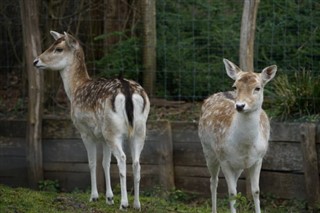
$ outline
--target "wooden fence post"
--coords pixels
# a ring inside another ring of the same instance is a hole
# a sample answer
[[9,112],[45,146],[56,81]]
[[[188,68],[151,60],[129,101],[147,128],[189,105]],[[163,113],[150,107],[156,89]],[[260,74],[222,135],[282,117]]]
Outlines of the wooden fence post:
[[300,125],[301,145],[303,157],[303,164],[306,190],[307,200],[310,207],[313,208],[320,202],[319,185],[319,178],[318,163],[316,145],[316,125],[311,123],[304,123]]
[[31,0],[29,1],[20,1],[21,16],[24,47],[25,69],[28,74],[28,107],[27,130],[27,165],[29,185],[33,188],[37,188],[39,181],[43,179],[42,144],[42,131],[43,87],[43,72],[36,69],[33,65],[33,61],[41,51],[38,15],[39,14],[37,0]]
[[160,166],[159,173],[160,179],[159,177],[161,187],[163,187],[163,189],[167,191],[171,190],[175,187],[174,178],[174,170],[173,151],[172,132],[171,125],[169,121],[166,121],[164,124],[165,127],[161,132],[159,136],[159,143],[161,143],[161,146],[159,147],[158,154],[159,161],[158,161]]

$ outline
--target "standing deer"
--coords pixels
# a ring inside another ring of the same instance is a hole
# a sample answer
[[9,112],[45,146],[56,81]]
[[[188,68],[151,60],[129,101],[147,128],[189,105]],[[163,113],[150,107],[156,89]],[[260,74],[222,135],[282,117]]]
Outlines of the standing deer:
[[128,202],[126,182],[126,156],[122,147],[125,136],[129,139],[132,158],[132,163],[134,179],[134,208],[141,209],[139,198],[140,170],[140,165],[139,161],[141,152],[143,148],[146,134],[146,123],[150,108],[150,103],[147,95],[143,88],[136,82],[122,78],[106,79],[101,78],[94,80],[89,77],[86,67],[83,50],[79,43],[74,37],[67,33],[61,34],[53,31],[49,31],[55,40],[55,41],[49,48],[34,60],[34,66],[43,70],[50,70],[59,71],[62,78],[65,91],[71,103],[71,118],[74,124],[79,131],[87,152],[91,179],[91,192],[90,201],[96,201],[98,196],[96,176],[97,143],[103,143],[103,166],[105,174],[106,188],[106,202],[110,205],[114,203],[110,179],[110,169],[111,153],[116,157],[119,170],[121,190],[121,200],[120,209],[124,210],[129,206]]
[[230,208],[232,213],[236,213],[234,197],[237,193],[236,187],[238,178],[244,169],[248,169],[251,182],[251,187],[256,213],[260,213],[259,186],[259,179],[263,156],[267,153],[270,131],[270,126],[268,117],[262,108],[263,98],[263,87],[275,76],[277,69],[275,65],[264,68],[261,73],[245,72],[228,60],[223,60],[228,76],[234,80],[233,91],[216,93],[205,100],[201,112],[198,132],[202,144],[203,150],[211,178],[212,211],[213,213],[217,213],[216,202],[219,169],[221,168],[227,182],[230,201]]

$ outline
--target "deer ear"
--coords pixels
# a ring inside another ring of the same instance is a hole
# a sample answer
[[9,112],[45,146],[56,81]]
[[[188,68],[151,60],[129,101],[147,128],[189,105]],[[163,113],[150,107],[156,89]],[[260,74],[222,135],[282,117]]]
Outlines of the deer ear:
[[226,59],[223,59],[224,64],[226,69],[226,71],[229,77],[233,79],[234,80],[236,80],[238,73],[241,72],[241,69],[236,65],[230,61]]
[[277,67],[276,65],[272,65],[270,66],[269,66],[263,69],[261,73],[261,77],[262,79],[263,85],[267,84],[269,81],[273,79],[277,71]]
[[77,49],[79,47],[79,43],[78,42],[74,37],[69,34],[65,32],[64,33],[65,39],[67,44],[69,47]]
[[54,31],[50,31],[50,33],[53,37],[56,41],[57,40],[63,36],[64,35]]

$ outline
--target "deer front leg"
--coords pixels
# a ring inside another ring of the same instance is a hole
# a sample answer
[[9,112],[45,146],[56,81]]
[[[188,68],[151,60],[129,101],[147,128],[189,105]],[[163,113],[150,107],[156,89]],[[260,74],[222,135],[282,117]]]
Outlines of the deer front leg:
[[106,203],[110,205],[112,205],[114,204],[112,186],[111,188],[110,170],[111,155],[111,151],[107,144],[103,144],[103,166],[105,175],[106,187]]
[[212,203],[212,213],[217,213],[217,194],[218,180],[219,182],[218,176],[220,168],[220,166],[218,162],[217,161],[215,162],[210,162],[207,163],[209,171],[211,175],[210,182],[211,195]]
[[96,145],[91,138],[86,135],[82,135],[83,142],[85,146],[87,152],[89,167],[90,171],[91,183],[91,192],[90,201],[97,201],[98,199],[98,194],[96,178],[96,166],[97,156]]
[[236,213],[236,210],[235,205],[236,201],[234,198],[237,194],[237,181],[242,171],[243,170],[235,170],[230,166],[226,163],[222,164],[224,165],[221,164],[221,168],[223,172],[227,182],[228,188],[229,197],[230,201],[229,201],[231,213]]
[[259,160],[259,161],[255,163],[252,167],[249,168],[251,184],[251,189],[254,202],[255,208],[255,213],[259,213],[261,212],[260,205],[260,201],[259,197],[260,195],[259,182],[260,174],[262,163],[262,159]]

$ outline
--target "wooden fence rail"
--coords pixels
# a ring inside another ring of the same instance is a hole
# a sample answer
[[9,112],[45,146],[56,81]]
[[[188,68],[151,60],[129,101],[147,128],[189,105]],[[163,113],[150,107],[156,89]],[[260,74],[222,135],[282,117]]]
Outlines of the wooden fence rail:
[[[167,190],[172,188],[176,188],[209,196],[210,195],[209,176],[199,139],[197,133],[197,123],[158,121],[149,121],[146,144],[141,156],[141,190],[147,190],[159,185]],[[308,200],[312,205],[319,201],[319,151],[320,129],[317,125],[306,123],[302,124],[296,123],[272,123],[272,129],[269,150],[264,160],[260,180],[261,194],[271,194],[277,197],[287,199],[295,198]],[[69,119],[48,119],[43,122],[42,150],[44,179],[58,180],[61,187],[68,192],[76,188],[81,189],[88,189],[90,181],[86,152],[79,135]],[[25,129],[27,121],[13,121],[1,120],[0,125],[0,183],[15,186],[28,186],[27,173]],[[128,187],[132,187],[131,157],[127,147],[125,147],[128,164]],[[112,185],[118,185],[118,172],[115,159],[112,159]],[[226,195],[227,190],[226,183],[221,173],[218,190],[221,195]],[[239,178],[238,189],[241,193],[246,193],[245,175]],[[100,171],[99,188],[104,189],[103,175]]]

